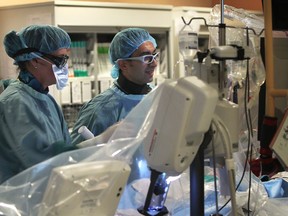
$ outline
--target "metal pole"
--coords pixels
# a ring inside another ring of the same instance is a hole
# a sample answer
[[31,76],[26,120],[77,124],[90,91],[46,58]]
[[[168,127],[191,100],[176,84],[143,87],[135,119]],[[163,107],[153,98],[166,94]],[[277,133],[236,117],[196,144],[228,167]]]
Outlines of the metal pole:
[[[225,60],[219,62],[220,71],[219,78],[219,93],[220,99],[225,97],[225,93],[224,90],[226,83],[226,64]],[[224,22],[224,0],[221,0],[221,18],[218,30],[219,30],[219,46],[224,45],[226,45],[226,26]]]
[[191,165],[190,166],[190,216],[203,216],[205,215],[204,204],[204,175],[204,147],[205,146],[201,145]]

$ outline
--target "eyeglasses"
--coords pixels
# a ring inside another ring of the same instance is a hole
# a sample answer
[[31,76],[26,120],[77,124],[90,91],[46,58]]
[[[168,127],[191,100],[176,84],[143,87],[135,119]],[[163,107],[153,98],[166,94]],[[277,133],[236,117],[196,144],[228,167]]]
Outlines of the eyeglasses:
[[51,55],[49,54],[43,53],[44,57],[45,57],[51,61],[60,69],[62,68],[67,64],[69,57],[68,55],[58,56]]
[[157,54],[151,55],[145,55],[137,57],[133,57],[121,59],[119,59],[116,61],[121,60],[135,60],[140,61],[145,64],[151,64],[154,60],[158,61],[159,59],[159,52],[155,53]]

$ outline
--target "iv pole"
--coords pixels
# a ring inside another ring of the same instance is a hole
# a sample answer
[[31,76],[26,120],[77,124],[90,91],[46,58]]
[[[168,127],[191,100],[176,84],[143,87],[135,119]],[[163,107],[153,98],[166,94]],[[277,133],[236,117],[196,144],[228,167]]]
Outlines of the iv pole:
[[[226,45],[226,25],[224,22],[224,0],[221,0],[221,18],[219,26],[219,33],[218,37],[219,42],[219,46]],[[225,97],[224,93],[225,95],[224,91],[226,79],[225,80],[226,75],[225,70],[225,61],[220,61],[219,64],[220,68],[220,72],[219,77],[220,75],[219,83],[219,87],[220,99],[222,99]]]
[[[211,129],[205,134],[203,142],[200,146],[198,151],[190,167],[190,216],[205,216],[204,201],[204,151],[207,146],[210,142],[212,138]],[[219,31],[219,46],[226,44],[226,26],[224,22],[224,0],[221,0],[221,18],[219,26],[218,25]],[[222,100],[225,96],[224,90],[225,86],[226,79],[225,68],[225,61],[220,61],[219,64],[220,69],[219,80],[219,99]],[[221,215],[218,212],[217,215]]]

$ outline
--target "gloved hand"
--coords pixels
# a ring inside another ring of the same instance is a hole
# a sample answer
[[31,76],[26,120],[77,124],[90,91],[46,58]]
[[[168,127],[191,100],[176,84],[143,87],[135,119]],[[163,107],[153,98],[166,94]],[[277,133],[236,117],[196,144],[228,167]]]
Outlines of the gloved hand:
[[121,121],[120,121],[109,127],[102,133],[99,135],[87,140],[80,143],[76,145],[78,149],[79,148],[83,148],[86,147],[93,146],[101,144],[106,144],[109,140],[117,128],[121,123]]

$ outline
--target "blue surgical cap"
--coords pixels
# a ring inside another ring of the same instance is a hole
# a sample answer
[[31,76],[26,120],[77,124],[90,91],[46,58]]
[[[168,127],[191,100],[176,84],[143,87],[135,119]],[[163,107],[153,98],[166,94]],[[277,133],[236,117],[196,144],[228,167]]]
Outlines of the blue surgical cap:
[[149,33],[149,32],[144,29],[138,28],[127,28],[117,33],[113,39],[110,45],[109,50],[109,55],[110,61],[113,65],[112,72],[111,70],[111,75],[113,78],[117,78],[119,74],[119,68],[117,63],[116,62],[118,59],[127,58],[131,56],[144,42],[148,41],[152,42],[156,49],[157,45],[156,41]]
[[70,48],[71,40],[67,32],[60,28],[55,26],[49,25],[32,25],[25,28],[18,32],[12,31],[6,34],[4,41],[5,50],[8,55],[15,60],[15,64],[22,61],[27,61],[35,58],[40,55],[40,56],[44,55],[41,53],[51,53],[56,51],[62,48]]

